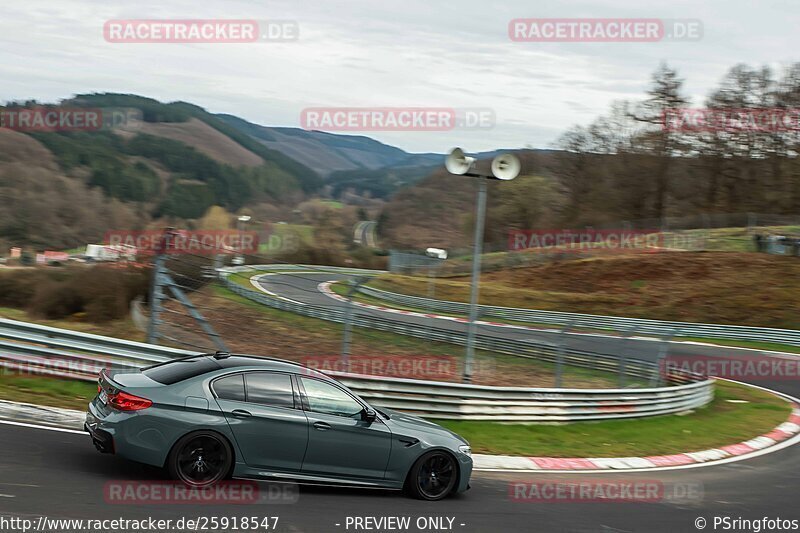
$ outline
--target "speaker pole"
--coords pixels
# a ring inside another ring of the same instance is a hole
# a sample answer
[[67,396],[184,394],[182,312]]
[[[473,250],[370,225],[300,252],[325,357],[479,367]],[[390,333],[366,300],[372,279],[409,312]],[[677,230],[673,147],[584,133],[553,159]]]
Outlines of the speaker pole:
[[468,383],[472,382],[476,332],[478,315],[478,301],[485,214],[487,189],[486,180],[491,177],[496,180],[509,181],[517,177],[521,169],[520,160],[512,154],[501,154],[493,159],[491,166],[492,177],[474,170],[476,159],[467,156],[461,148],[454,148],[445,159],[445,168],[452,174],[478,178],[479,183],[476,213],[470,297],[470,305],[463,382]]
[[474,347],[478,315],[478,302],[481,264],[482,246],[484,235],[484,226],[487,189],[485,177],[478,177],[478,193],[474,240],[470,299],[469,320],[467,338],[467,345],[463,378],[463,383],[471,383],[472,379],[474,355]]

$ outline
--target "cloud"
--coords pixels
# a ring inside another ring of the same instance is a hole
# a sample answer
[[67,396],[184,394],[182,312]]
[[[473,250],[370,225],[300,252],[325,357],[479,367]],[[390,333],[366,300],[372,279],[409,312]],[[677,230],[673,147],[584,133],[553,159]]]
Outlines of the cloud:
[[[614,100],[641,98],[659,61],[666,60],[686,79],[686,91],[699,105],[726,71],[736,63],[786,65],[792,60],[798,15],[787,10],[785,2],[764,0],[756,7],[743,0],[677,1],[673,2],[606,0],[576,2],[504,0],[492,2],[468,0],[448,4],[417,0],[396,3],[359,0],[332,2],[325,0],[226,0],[139,0],[125,3],[88,0],[28,0],[5,3],[0,28],[5,45],[0,50],[0,100],[21,99],[57,100],[81,92],[108,91],[136,93],[167,101],[182,100],[267,125],[299,126],[302,109],[317,106],[420,106],[493,109],[498,121],[493,129],[443,132],[378,132],[365,134],[413,152],[443,151],[459,143],[473,151],[528,145],[547,148],[570,124],[590,122]],[[627,17],[698,18],[704,22],[704,40],[685,43],[513,43],[506,34],[509,20],[530,17]],[[300,40],[287,43],[228,44],[114,44],[103,41],[102,26],[108,19],[199,19],[203,18],[287,19],[299,22]]]

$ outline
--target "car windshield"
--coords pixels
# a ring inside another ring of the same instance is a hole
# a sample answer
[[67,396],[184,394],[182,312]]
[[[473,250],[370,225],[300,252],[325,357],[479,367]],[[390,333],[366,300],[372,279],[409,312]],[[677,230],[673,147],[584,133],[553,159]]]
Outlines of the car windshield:
[[146,368],[141,372],[153,380],[166,385],[170,385],[221,368],[219,364],[211,358],[207,357],[196,357],[198,358],[182,359],[173,361]]

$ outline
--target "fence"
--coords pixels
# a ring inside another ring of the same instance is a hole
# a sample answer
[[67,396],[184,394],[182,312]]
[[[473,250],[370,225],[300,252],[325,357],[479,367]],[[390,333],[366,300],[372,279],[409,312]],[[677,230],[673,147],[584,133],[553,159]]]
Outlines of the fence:
[[[550,311],[483,305],[479,305],[479,315],[535,324],[543,324],[564,327],[569,326],[600,330],[634,330],[637,335],[660,337],[676,336],[715,339],[758,341],[800,346],[800,330],[679,322]],[[468,303],[438,300],[400,294],[369,287],[362,287],[359,289],[363,294],[402,306],[465,315],[470,311]]]
[[[433,418],[517,422],[560,422],[639,417],[682,412],[706,405],[713,397],[713,380],[698,380],[697,376],[676,376],[677,385],[633,390],[610,390],[492,387],[347,374],[330,372],[370,403]],[[0,365],[7,368],[89,381],[94,381],[100,368],[133,369],[141,366],[195,353],[177,349],[76,332],[0,318]]]
[[[620,356],[575,349],[535,340],[522,340],[510,339],[495,335],[477,334],[475,344],[477,349],[520,357],[540,360],[558,365],[567,365],[615,373],[619,376],[620,387],[626,384],[626,376],[648,381],[652,384],[658,384],[661,378],[659,364]],[[466,345],[466,336],[461,332],[419,324],[413,324],[375,316],[354,314],[348,317],[344,309],[300,304],[268,295],[248,288],[230,281],[225,276],[232,269],[224,269],[222,282],[229,290],[251,300],[277,309],[315,318],[341,323],[349,321],[352,326],[374,329],[423,339],[461,345]],[[256,270],[278,270],[271,265],[266,265]],[[340,272],[346,269],[336,269]]]
[[[800,215],[785,214],[738,213],[714,213],[670,217],[599,222],[590,225],[580,224],[561,226],[575,231],[587,229],[598,230],[657,230],[661,232],[661,245],[665,251],[757,251],[757,245],[754,239],[754,233],[784,232],[797,233],[800,229]],[[591,257],[599,254],[591,249],[583,250],[569,250],[566,254],[558,249],[520,250],[509,253],[495,254],[491,252],[509,252],[508,233],[495,235],[484,243],[483,271],[487,271],[545,264],[566,258]],[[429,275],[429,267],[421,251],[390,251],[390,268],[392,272]],[[436,276],[466,275],[471,272],[471,252],[469,248],[449,248],[449,259],[436,267]],[[800,247],[776,244],[769,252],[790,255],[800,255]],[[551,229],[554,225],[547,225],[544,229]],[[727,229],[734,231],[717,231]]]

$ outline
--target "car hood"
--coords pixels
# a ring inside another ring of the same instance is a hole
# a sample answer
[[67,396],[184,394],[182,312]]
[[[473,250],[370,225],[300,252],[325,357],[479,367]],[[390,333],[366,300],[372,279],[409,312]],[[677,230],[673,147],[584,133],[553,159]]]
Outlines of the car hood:
[[442,435],[447,435],[453,437],[464,444],[469,444],[463,437],[437,424],[424,419],[418,416],[382,407],[379,407],[381,411],[389,415],[390,420],[385,421],[389,427],[398,426],[405,431],[413,430]]

